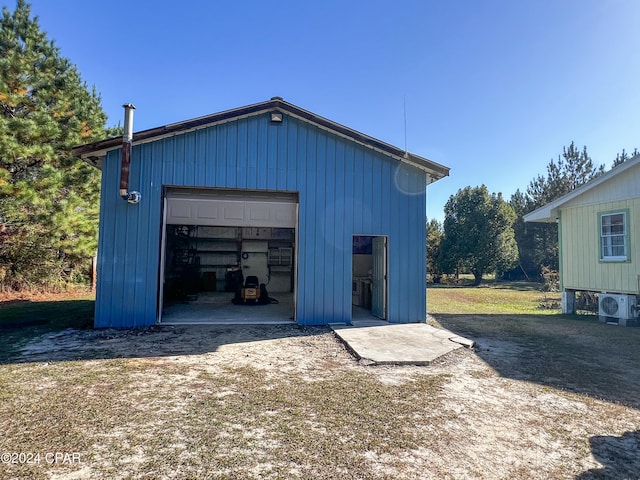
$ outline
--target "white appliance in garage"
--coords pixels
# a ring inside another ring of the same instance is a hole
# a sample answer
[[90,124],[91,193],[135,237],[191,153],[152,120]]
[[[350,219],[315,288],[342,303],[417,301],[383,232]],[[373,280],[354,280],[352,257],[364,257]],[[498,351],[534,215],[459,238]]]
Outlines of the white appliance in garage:
[[250,276],[256,276],[261,284],[267,284],[269,280],[268,253],[269,254],[268,241],[260,240],[243,240],[241,251],[241,266],[244,279]]

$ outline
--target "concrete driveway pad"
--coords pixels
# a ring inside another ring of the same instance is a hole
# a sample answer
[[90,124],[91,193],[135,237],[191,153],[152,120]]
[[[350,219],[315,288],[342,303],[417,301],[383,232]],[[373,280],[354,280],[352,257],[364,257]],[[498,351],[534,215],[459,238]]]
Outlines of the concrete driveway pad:
[[375,364],[412,365],[427,365],[439,357],[462,347],[473,348],[474,342],[447,330],[430,326],[425,323],[395,324],[382,321],[369,320],[365,321],[354,321],[352,325],[348,325],[341,323],[334,323],[329,325],[336,335],[358,359],[367,360]]

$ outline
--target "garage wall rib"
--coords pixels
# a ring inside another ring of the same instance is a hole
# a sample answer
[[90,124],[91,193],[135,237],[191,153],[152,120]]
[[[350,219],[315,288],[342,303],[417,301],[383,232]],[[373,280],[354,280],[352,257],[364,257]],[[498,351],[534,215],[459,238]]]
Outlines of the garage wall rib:
[[103,163],[96,318],[96,327],[124,327],[150,325],[156,323],[163,186],[208,187],[295,192],[299,193],[297,301],[297,321],[302,324],[323,324],[348,320],[351,315],[351,235],[386,235],[389,239],[388,319],[392,322],[424,321],[426,297],[425,262],[426,174],[395,159],[286,114],[282,124],[271,124],[266,113],[132,146],[130,187],[143,193],[140,205],[129,205],[119,197],[120,150],[110,151]]

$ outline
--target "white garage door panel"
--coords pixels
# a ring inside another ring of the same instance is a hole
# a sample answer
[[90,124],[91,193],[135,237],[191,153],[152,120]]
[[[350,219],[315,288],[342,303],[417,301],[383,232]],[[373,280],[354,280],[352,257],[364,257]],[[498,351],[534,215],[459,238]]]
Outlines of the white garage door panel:
[[247,202],[246,207],[248,210],[249,220],[257,220],[261,221],[270,219],[270,213],[271,208],[274,208],[272,204],[266,203],[260,204],[253,202]]
[[239,202],[235,204],[231,202],[221,202],[220,208],[223,211],[222,220],[241,221],[245,218],[245,209],[243,205]]
[[275,201],[240,198],[236,195],[233,199],[210,197],[200,194],[190,196],[180,191],[180,195],[167,195],[167,224],[213,226],[230,226],[292,228],[296,228],[296,210],[297,204],[293,201],[279,198]]
[[[191,204],[184,202],[173,202],[169,203],[168,210],[168,216],[174,219],[183,219],[186,221],[192,219]],[[177,221],[173,224],[182,224]]]
[[[218,206],[209,204],[205,202],[198,201],[193,203],[197,206],[197,213],[195,218],[210,219],[216,220],[220,217],[219,210]],[[181,202],[190,203],[187,201],[181,200]]]

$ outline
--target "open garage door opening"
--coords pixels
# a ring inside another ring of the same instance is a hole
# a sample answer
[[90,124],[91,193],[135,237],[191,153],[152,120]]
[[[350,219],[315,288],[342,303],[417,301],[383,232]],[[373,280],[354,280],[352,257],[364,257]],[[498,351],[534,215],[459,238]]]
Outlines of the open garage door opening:
[[295,321],[296,230],[297,220],[297,195],[286,192],[266,192],[206,189],[166,188],[165,192],[161,272],[160,319],[162,324],[173,323],[282,323]]

